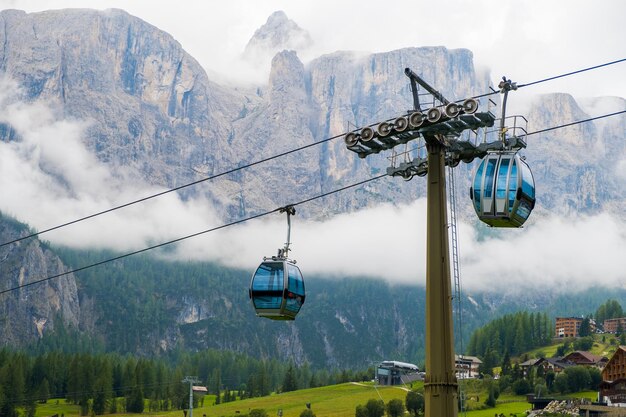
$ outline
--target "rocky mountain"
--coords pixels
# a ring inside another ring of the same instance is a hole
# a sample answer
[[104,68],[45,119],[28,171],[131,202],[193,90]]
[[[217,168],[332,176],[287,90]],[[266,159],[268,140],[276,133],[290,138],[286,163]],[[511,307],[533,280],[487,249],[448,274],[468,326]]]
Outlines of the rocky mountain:
[[[85,10],[65,10],[29,14],[9,9],[0,14],[5,30],[0,34],[4,46],[0,69],[25,87],[27,100],[43,99],[58,102],[66,116],[91,122],[85,139],[89,148],[115,172],[122,167],[134,177],[155,185],[173,187],[250,162],[342,133],[353,127],[396,116],[413,107],[404,67],[413,68],[451,100],[489,92],[488,75],[475,73],[470,50],[449,50],[443,47],[411,48],[376,54],[342,52],[321,56],[304,65],[295,51],[281,51],[273,57],[269,82],[251,93],[211,83],[202,67],[168,34],[118,9],[101,12]],[[274,162],[233,174],[212,187],[196,187],[182,191],[187,195],[204,194],[225,217],[251,214],[333,189],[384,171],[390,163],[383,154],[361,160],[346,150],[341,137]],[[591,123],[530,137],[529,160],[544,194],[540,204],[548,210],[561,209],[564,199],[584,199],[575,205],[582,212],[618,205],[624,200],[623,187],[610,186],[618,193],[602,192],[613,176],[610,171],[624,156],[622,141],[615,137],[623,131],[623,117],[609,120],[600,128]],[[324,203],[312,202],[301,210],[307,216],[324,217],[343,210],[354,210],[383,201],[408,202],[423,194],[423,181],[371,183],[362,191],[329,197]],[[587,117],[571,96],[551,95],[536,101],[528,115],[529,131]],[[273,48],[304,46],[294,41],[307,36],[281,12],[277,12],[257,31],[246,48],[249,54]],[[570,176],[557,176],[544,167],[548,158],[565,169],[572,163],[587,165],[595,174],[583,170],[585,198],[567,183],[553,183]],[[459,172],[465,188],[473,166],[462,166]],[[585,159],[573,145],[575,141],[587,149]],[[2,140],[10,140],[11,126],[4,126]],[[608,163],[596,164],[603,151]],[[294,166],[288,174],[283,167]]]
[[[123,11],[62,10],[28,14],[17,10],[0,11],[0,72],[20,84],[23,102],[52,104],[66,119],[89,123],[82,139],[89,151],[115,175],[126,181],[171,188],[333,136],[338,137],[319,146],[231,174],[208,186],[187,188],[180,193],[184,199],[203,198],[226,220],[274,209],[384,172],[390,161],[382,154],[363,160],[346,150],[340,133],[403,113],[414,106],[404,68],[410,67],[450,99],[456,100],[490,91],[489,75],[475,71],[471,50],[436,47],[417,47],[376,54],[341,52],[320,56],[304,64],[297,53],[311,44],[310,36],[278,11],[251,38],[244,54],[251,57],[274,53],[268,82],[253,89],[226,87],[211,81],[202,67],[169,34]],[[624,217],[626,200],[624,162],[626,121],[623,116],[528,136],[527,155],[540,195],[536,215],[609,212]],[[79,274],[2,296],[4,343],[21,344],[54,328],[55,320],[93,332],[107,329],[97,292],[87,292]],[[356,332],[356,328],[374,318],[363,305],[346,311],[333,295],[320,295],[320,320],[268,332],[246,348],[252,350],[279,344],[286,357],[315,358],[318,364],[337,364],[355,352],[342,351],[340,338],[372,336],[374,330]],[[237,305],[245,300],[221,300],[214,294],[196,298],[182,292],[165,298],[166,312],[177,318],[149,336],[153,347],[167,349],[181,340],[197,349],[212,342],[225,349],[236,345],[224,329],[219,343],[209,341],[214,328],[227,328],[230,316],[211,315],[211,304]],[[384,202],[410,202],[424,194],[425,182],[418,179],[406,183],[399,180],[378,181],[349,193],[341,193],[303,205],[298,214],[319,219]],[[51,276],[65,268],[45,245],[35,240],[0,248],[1,290],[28,279],[28,271],[38,271],[37,276]],[[527,113],[529,133],[587,117],[586,106],[626,107],[624,98],[603,98],[583,106],[564,93],[540,97]],[[399,321],[401,310],[389,312],[383,306],[374,313],[384,318],[379,329],[401,325],[400,335],[415,323]],[[395,352],[415,352],[420,347],[399,341],[394,345],[371,347],[382,356]],[[19,130],[7,122],[0,124],[0,141],[11,144],[21,141]],[[463,164],[457,169],[459,189],[467,189],[473,166]],[[3,220],[2,243],[23,232]],[[470,204],[462,204],[461,218],[472,219]],[[487,296],[478,311],[483,311],[493,300]],[[314,346],[320,354],[307,353],[307,346]],[[488,100],[483,100],[481,110],[489,109]],[[132,340],[127,341],[129,351],[136,347]]]
[[[2,335],[0,345],[7,346],[21,346],[38,339],[57,326],[78,327],[81,319],[81,311],[75,278],[73,274],[66,275],[34,285],[28,285],[39,279],[65,273],[68,269],[56,254],[46,245],[36,240],[23,241],[0,247],[0,268],[2,280],[2,289],[24,286],[21,290],[0,294],[0,331]],[[13,241],[32,232],[24,225],[4,216],[0,216],[0,239],[4,242]]]
[[[526,154],[531,165],[536,183],[540,186],[541,202],[538,208],[540,213],[550,211],[565,215],[575,213],[597,213],[603,210],[607,210],[623,219],[626,212],[626,191],[623,186],[626,179],[622,168],[626,155],[626,145],[623,140],[626,129],[626,119],[621,116],[594,123],[586,123],[546,132],[528,138],[529,145]],[[572,121],[591,118],[576,101],[573,97],[567,94],[551,94],[539,97],[528,113],[529,131],[538,131]],[[626,99],[614,97],[596,98],[595,106],[605,103],[618,111],[626,108]]]
[[5,10],[0,15],[0,24],[3,28],[0,38],[4,48],[0,61],[1,72],[18,81],[25,91],[25,101],[43,99],[58,104],[66,117],[89,121],[91,126],[85,140],[88,148],[109,165],[113,173],[122,166],[137,176],[158,184],[169,185],[188,180],[195,175],[190,167],[201,166],[213,169],[220,158],[219,144],[228,136],[230,123],[237,115],[245,99],[210,81],[201,66],[170,36],[143,21],[117,9],[101,12],[86,10],[61,10],[30,14],[15,10]]
[[245,58],[256,63],[265,63],[267,57],[271,58],[275,54],[284,50],[295,50],[302,51],[310,47],[314,42],[307,31],[299,27],[296,22],[290,20],[283,11],[276,11],[268,18],[266,23],[257,30],[247,44],[243,53]]

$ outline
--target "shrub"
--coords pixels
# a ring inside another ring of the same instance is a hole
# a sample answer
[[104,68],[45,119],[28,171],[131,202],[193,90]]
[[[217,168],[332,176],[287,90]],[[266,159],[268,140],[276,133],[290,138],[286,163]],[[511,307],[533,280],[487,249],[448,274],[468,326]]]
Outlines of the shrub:
[[383,417],[385,413],[385,406],[383,400],[370,399],[366,404],[365,408],[367,409],[368,417]]
[[267,413],[264,409],[251,409],[248,415],[250,417],[269,417]]
[[420,391],[415,391],[413,390],[408,392],[405,399],[405,403],[407,411],[411,414],[416,416],[424,412],[425,404],[423,393]]
[[399,417],[403,415],[405,410],[405,406],[401,400],[396,398],[391,400],[387,403],[387,413],[389,417]]
[[307,408],[308,409],[304,409],[300,414],[300,417],[316,417],[312,410]]
[[515,381],[512,385],[513,390],[516,395],[523,395],[528,394],[531,390],[532,388],[528,380],[524,379],[520,379],[520,380]]
[[359,405],[356,406],[355,415],[355,417],[368,417],[368,412],[365,406],[359,404]]

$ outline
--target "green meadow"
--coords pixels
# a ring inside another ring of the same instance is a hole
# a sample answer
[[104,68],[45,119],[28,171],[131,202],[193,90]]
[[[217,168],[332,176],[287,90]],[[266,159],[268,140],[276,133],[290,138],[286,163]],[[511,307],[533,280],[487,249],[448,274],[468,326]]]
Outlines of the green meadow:
[[[369,399],[381,399],[386,403],[395,398],[404,401],[408,387],[386,387],[376,386],[371,383],[345,383],[337,385],[302,390],[236,401],[214,405],[215,397],[211,395],[206,396],[201,405],[193,410],[194,417],[233,417],[246,415],[251,409],[264,409],[270,417],[278,416],[280,411],[283,417],[298,417],[308,403],[317,417],[354,417],[356,406],[360,404],[365,405]],[[465,412],[468,417],[493,417],[494,413],[521,416],[531,407],[524,396],[501,395],[495,408],[489,408]],[[37,406],[36,417],[46,417],[56,414],[60,417],[79,417],[80,410],[78,406],[66,403],[64,399],[54,399]],[[477,388],[468,393],[468,408],[478,408],[483,406],[482,401],[488,397],[486,392]],[[144,416],[184,417],[182,409],[165,412],[143,412]],[[128,416],[132,414],[122,412],[109,416]],[[414,388],[422,387],[422,383],[415,383]]]

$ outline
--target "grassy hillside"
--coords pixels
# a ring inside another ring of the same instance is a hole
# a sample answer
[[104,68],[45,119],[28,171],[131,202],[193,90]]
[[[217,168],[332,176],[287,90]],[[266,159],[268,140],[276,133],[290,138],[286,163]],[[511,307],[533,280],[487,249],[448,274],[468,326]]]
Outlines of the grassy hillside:
[[[619,338],[612,334],[595,334],[593,336],[594,340],[592,348],[588,350],[594,354],[610,358],[617,349],[619,345]],[[552,344],[531,350],[526,354],[529,358],[546,357],[551,357],[555,356],[558,349],[566,343],[570,343],[570,350],[568,351],[576,350],[574,344],[574,339],[565,339],[563,340],[554,340]]]
[[[311,408],[318,417],[354,417],[356,405],[367,403],[368,399],[382,399],[386,403],[395,398],[401,399],[404,403],[408,387],[376,387],[370,383],[346,383],[337,385],[296,391],[214,405],[214,396],[207,396],[204,401],[204,405],[194,409],[194,417],[233,417],[247,414],[251,409],[263,409],[271,416],[276,416],[281,409],[284,417],[298,417],[305,408],[307,403],[311,403]],[[524,396],[503,396],[499,401],[496,408],[467,412],[468,417],[479,417],[494,416],[493,412],[523,416],[529,407]],[[50,400],[45,404],[37,406],[36,417],[43,417],[56,414],[66,417],[79,416],[79,406],[67,404],[64,400]],[[143,412],[143,416],[183,417],[182,409],[169,412]],[[486,398],[487,393],[479,388],[472,388],[471,392],[466,392],[466,397],[481,398]],[[121,416],[133,415],[127,413],[119,413],[111,416]],[[415,383],[414,388],[423,387],[422,383]]]
[[[311,403],[311,408],[317,416],[348,417],[353,417],[357,405],[364,404],[371,398],[377,399],[382,398],[385,403],[394,398],[405,399],[407,388],[401,387],[376,387],[372,384],[350,383],[296,391],[214,405],[214,396],[207,396],[204,401],[204,405],[193,410],[195,416],[217,417],[245,415],[252,409],[265,409],[269,416],[276,416],[280,408],[284,417],[298,417],[305,408],[307,403]],[[79,406],[67,404],[64,400],[50,400],[45,404],[37,406],[36,417],[43,417],[56,414],[71,417],[79,415]],[[183,417],[182,409],[169,412],[143,413],[148,416],[160,416]],[[121,417],[130,414],[124,413],[112,415]]]
[[[286,393],[213,405],[214,396],[205,397],[203,406],[194,409],[194,417],[232,417],[244,415],[253,409],[263,409],[272,417],[278,415],[278,410],[282,410],[283,417],[298,417],[305,408],[307,403],[311,403],[311,408],[318,417],[354,417],[356,405],[367,403],[369,399],[383,399],[385,403],[396,397],[404,402],[407,387],[376,387],[370,383],[347,383],[337,385],[311,389],[307,389]],[[530,407],[525,396],[502,394],[499,399],[496,407],[466,412],[467,417],[491,417],[495,414],[519,417],[525,416]],[[44,417],[56,414],[66,417],[79,417],[79,406],[67,404],[64,400],[49,400],[46,404],[38,405],[35,417]],[[462,381],[463,389],[468,402],[468,408],[481,406],[487,394],[479,380]],[[182,409],[169,412],[145,412],[141,415],[156,417],[183,417]],[[596,392],[584,392],[571,395],[573,397],[595,399]],[[120,417],[138,414],[118,413],[110,417]],[[415,383],[414,388],[423,387],[422,383]]]
[[310,403],[313,411],[317,416],[354,417],[356,405],[365,404],[371,398],[377,399],[382,398],[385,403],[394,398],[404,399],[406,395],[406,388],[398,387],[375,387],[371,384],[348,383],[333,386],[301,390],[287,393],[272,395],[268,397],[249,399],[235,402],[200,408],[199,413],[206,414],[207,417],[234,416],[238,413],[245,414],[251,409],[260,408],[265,409],[270,417],[277,415],[278,410],[282,409],[283,417],[298,417],[306,407],[306,403]]
[[[325,416],[338,417],[354,417],[356,405],[367,403],[368,399],[381,399],[386,403],[395,398],[404,401],[408,387],[382,387],[367,383],[347,383],[336,385],[290,392],[214,405],[215,397],[211,395],[205,397],[202,405],[194,410],[195,417],[233,417],[245,415],[252,409],[263,409],[272,417],[277,415],[280,409],[283,417],[298,417],[309,402],[314,413],[319,417]],[[519,396],[503,393],[499,398],[496,408],[481,409],[488,394],[482,381],[478,380],[461,381],[467,409],[473,410],[465,414],[470,417],[489,417],[501,413],[507,416],[523,416],[530,407],[525,396]],[[44,417],[56,414],[70,417],[79,416],[79,406],[67,404],[64,400],[50,400],[48,403],[37,407],[36,417]],[[594,335],[594,341],[591,353],[610,357],[617,347],[620,340],[613,335]],[[564,340],[527,352],[525,357],[553,356],[559,347],[566,343],[572,344],[572,340]],[[168,412],[146,412],[142,415],[165,417],[183,417],[182,409]],[[576,393],[572,396],[596,399],[596,392]],[[421,388],[423,383],[415,383],[414,388]],[[114,415],[122,417],[129,414],[119,413]]]

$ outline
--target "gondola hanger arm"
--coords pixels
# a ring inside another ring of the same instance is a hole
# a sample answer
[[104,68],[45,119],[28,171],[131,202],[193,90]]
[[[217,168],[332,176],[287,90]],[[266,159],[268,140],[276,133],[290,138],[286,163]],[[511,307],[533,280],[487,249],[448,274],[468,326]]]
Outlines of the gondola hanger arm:
[[287,213],[287,221],[288,225],[287,238],[284,248],[278,250],[278,258],[284,259],[288,259],[288,253],[290,249],[290,241],[291,221],[290,216],[295,214],[295,207],[292,205],[288,205],[279,209],[279,213]]
[[500,88],[500,92],[504,94],[502,106],[502,111],[500,129],[500,137],[502,142],[506,147],[506,131],[508,130],[505,126],[506,112],[506,108],[508,96],[508,92],[512,90],[514,91],[518,89],[517,83],[513,82],[509,79],[508,80],[504,75],[501,80],[497,87]]

